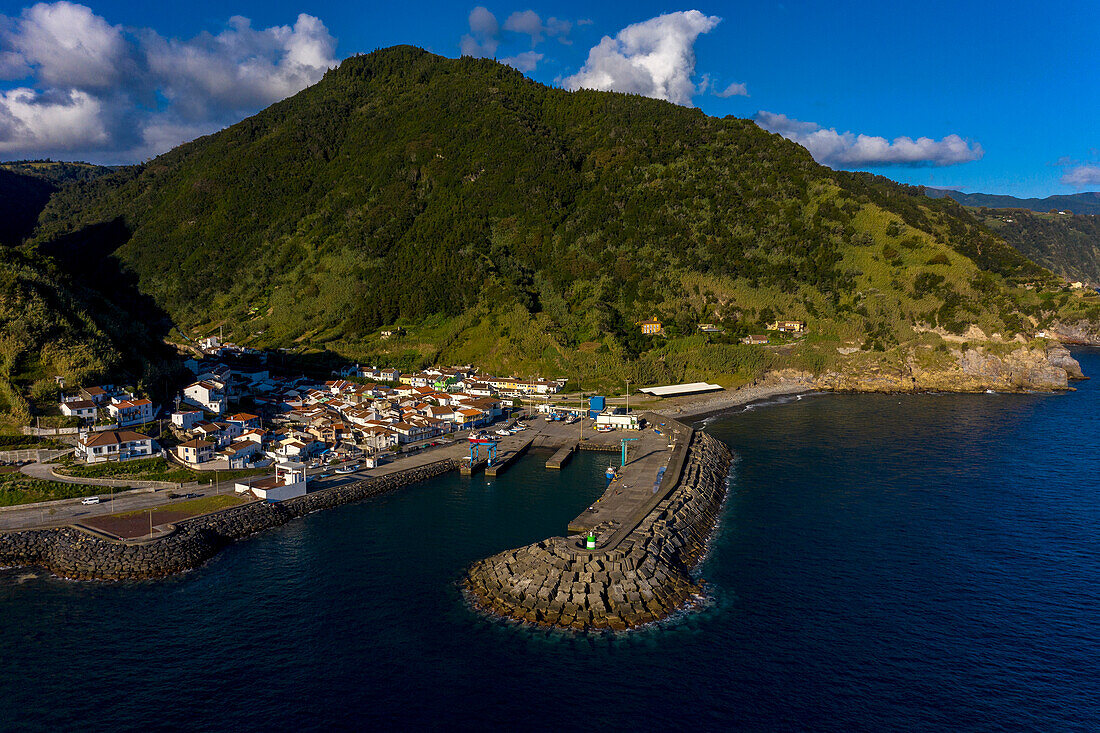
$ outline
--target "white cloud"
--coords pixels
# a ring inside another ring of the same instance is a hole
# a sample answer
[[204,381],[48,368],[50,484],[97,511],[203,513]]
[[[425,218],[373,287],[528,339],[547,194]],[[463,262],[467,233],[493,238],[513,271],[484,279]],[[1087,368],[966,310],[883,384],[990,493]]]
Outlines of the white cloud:
[[564,86],[574,90],[583,88],[634,93],[689,106],[697,90],[692,80],[695,65],[694,44],[698,36],[711,30],[722,20],[716,16],[707,16],[696,10],[665,14],[624,28],[613,38],[606,36],[590,51],[586,62],[579,72],[564,79]]
[[482,6],[477,6],[470,13],[468,19],[470,33],[463,35],[460,42],[461,52],[463,56],[484,57],[494,57],[499,44],[499,25],[495,16],[486,8]]
[[249,19],[237,16],[230,19],[228,28],[216,35],[204,33],[189,40],[165,39],[154,33],[147,33],[143,43],[149,70],[161,92],[172,102],[178,114],[186,119],[200,119],[225,111],[258,108],[291,95],[319,79],[327,69],[338,64],[333,57],[336,42],[317,18],[301,13],[293,26],[278,26],[258,30],[252,28]]
[[120,26],[113,26],[84,6],[62,1],[50,4],[40,3],[24,10],[20,17],[4,35],[3,44],[8,48],[9,64],[20,63],[27,69],[33,69],[38,82],[51,86],[84,89],[108,88],[119,82],[121,76],[134,70],[129,57],[130,49]]
[[981,144],[972,144],[955,134],[949,135],[939,140],[923,137],[918,138],[900,137],[890,141],[882,137],[847,132],[839,133],[834,129],[824,129],[815,123],[797,120],[782,114],[759,111],[753,119],[763,129],[780,134],[806,148],[817,162],[834,167],[864,167],[897,165],[910,166],[948,166],[979,160],[984,154]]
[[714,92],[715,96],[726,98],[737,96],[748,96],[747,85],[744,83],[735,83],[730,84],[721,91]]
[[18,153],[29,147],[38,150],[69,150],[99,146],[109,141],[110,137],[104,123],[102,103],[85,91],[73,90],[66,94],[43,94],[29,88],[20,87],[0,93],[0,154]]
[[518,54],[515,56],[501,59],[502,63],[512,66],[520,71],[527,72],[534,70],[539,62],[544,58],[544,54],[531,51]]
[[556,37],[562,43],[568,45],[572,42],[568,39],[573,23],[553,17],[549,17],[544,23],[539,15],[533,10],[513,12],[504,23],[504,30],[529,35],[531,39],[531,49],[535,48],[546,37]]
[[1076,166],[1065,172],[1061,178],[1061,183],[1079,188],[1083,188],[1093,186],[1100,185],[1100,164],[1083,164]]
[[150,29],[112,25],[86,7],[63,1],[33,5],[16,18],[0,17],[0,78],[27,80],[14,89],[0,92],[0,150],[10,155],[33,157],[65,152],[104,162],[129,161],[161,152],[196,135],[214,131],[314,83],[337,62],[334,57],[336,41],[318,18],[301,13],[293,24],[255,30],[247,18],[234,16],[218,34],[202,33],[190,39],[165,38]]

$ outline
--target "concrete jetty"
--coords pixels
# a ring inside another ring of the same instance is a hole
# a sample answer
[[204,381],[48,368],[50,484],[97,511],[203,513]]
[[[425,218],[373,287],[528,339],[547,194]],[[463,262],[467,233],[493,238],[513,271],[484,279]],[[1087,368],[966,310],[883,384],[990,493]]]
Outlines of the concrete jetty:
[[572,457],[576,449],[575,444],[571,444],[562,447],[556,451],[552,457],[546,462],[546,468],[551,469],[560,470]]
[[532,443],[534,439],[533,434],[526,437],[517,445],[511,445],[503,451],[498,449],[497,457],[493,464],[485,469],[486,476],[492,477],[504,472],[515,460],[525,453]]
[[[538,625],[574,629],[626,629],[663,619],[701,594],[702,587],[690,574],[702,556],[726,493],[728,471],[732,456],[727,448],[716,439],[667,418],[656,416],[648,419],[667,423],[661,435],[646,430],[660,442],[640,441],[636,456],[600,499],[570,525],[585,526],[585,535],[551,538],[519,549],[508,550],[471,565],[463,584],[472,603],[490,614]],[[588,550],[585,540],[590,531],[595,538],[597,547]],[[647,444],[665,446],[656,454],[648,452]]]
[[487,464],[487,458],[483,458],[472,463],[467,458],[459,462],[459,470],[461,475],[469,476],[484,468]]

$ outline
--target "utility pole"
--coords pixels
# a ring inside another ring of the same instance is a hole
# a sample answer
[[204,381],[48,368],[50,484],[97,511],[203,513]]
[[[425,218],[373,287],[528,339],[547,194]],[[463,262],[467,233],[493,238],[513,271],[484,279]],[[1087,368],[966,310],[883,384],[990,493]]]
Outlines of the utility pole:
[[630,379],[627,377],[626,382],[627,391],[626,389],[626,411],[629,416],[630,413],[629,401],[630,393],[630,388],[629,390],[630,383]]

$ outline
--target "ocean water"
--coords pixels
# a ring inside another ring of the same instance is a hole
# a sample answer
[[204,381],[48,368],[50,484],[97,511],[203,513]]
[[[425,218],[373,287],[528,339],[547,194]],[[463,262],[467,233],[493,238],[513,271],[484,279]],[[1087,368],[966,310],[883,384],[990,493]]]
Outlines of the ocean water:
[[486,619],[468,610],[456,584],[468,562],[563,531],[565,523],[601,493],[607,454],[579,454],[561,474],[543,469],[545,456],[532,455],[495,480],[449,476],[386,497],[313,515],[231,547],[199,570],[163,582],[76,583],[10,569],[0,573],[0,728],[15,730],[115,729],[266,730],[534,728],[748,730],[1098,730],[1100,719],[1100,351],[1076,352],[1091,380],[1062,395],[809,396],[709,420],[707,429],[737,451],[730,496],[701,572],[710,589],[706,606],[654,627],[620,635],[584,636],[538,631]]

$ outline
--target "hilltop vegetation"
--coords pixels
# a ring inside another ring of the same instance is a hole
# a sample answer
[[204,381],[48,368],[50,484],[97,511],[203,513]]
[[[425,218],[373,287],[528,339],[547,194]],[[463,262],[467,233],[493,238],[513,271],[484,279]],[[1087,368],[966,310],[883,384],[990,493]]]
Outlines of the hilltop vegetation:
[[[712,378],[728,383],[750,379],[779,362],[817,371],[832,365],[842,344],[880,353],[921,338],[927,327],[963,334],[971,324],[1009,337],[1066,314],[1100,320],[1100,307],[1056,289],[1057,279],[997,238],[958,203],[870,175],[836,172],[816,164],[804,149],[743,119],[708,117],[699,111],[632,95],[548,88],[488,59],[446,59],[407,46],[347,59],[318,84],[221,132],[193,141],[147,163],[65,186],[47,204],[28,250],[61,263],[116,261],[137,279],[133,292],[148,296],[184,330],[200,336],[224,325],[227,338],[256,347],[282,347],[410,368],[434,362],[473,362],[497,372],[652,382]],[[813,333],[796,347],[779,353],[738,345],[735,339],[777,317],[807,320]],[[642,336],[633,323],[655,315],[663,320],[669,338]],[[717,340],[698,333],[697,322],[719,322],[728,332]],[[396,323],[409,335],[385,341],[378,331]]]
[[1029,258],[1072,281],[1080,281],[1100,286],[1100,215],[1068,215],[1031,212],[1019,209],[977,209],[976,214],[988,227]]

